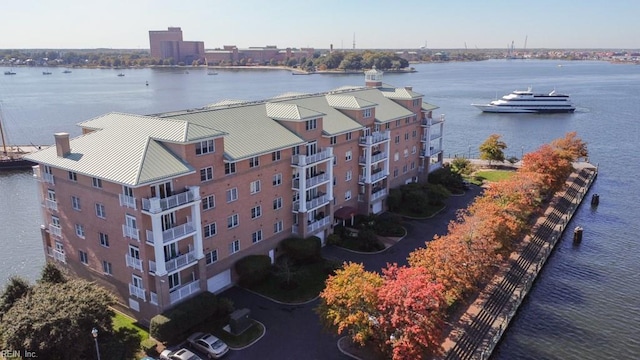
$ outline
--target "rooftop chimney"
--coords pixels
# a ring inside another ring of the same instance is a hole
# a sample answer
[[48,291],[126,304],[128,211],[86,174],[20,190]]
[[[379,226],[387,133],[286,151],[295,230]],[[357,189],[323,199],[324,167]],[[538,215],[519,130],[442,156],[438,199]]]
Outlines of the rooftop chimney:
[[405,90],[410,91],[412,91],[412,86],[405,86]]
[[55,133],[54,135],[57,154],[58,157],[64,157],[69,154],[71,153],[69,138],[69,133]]

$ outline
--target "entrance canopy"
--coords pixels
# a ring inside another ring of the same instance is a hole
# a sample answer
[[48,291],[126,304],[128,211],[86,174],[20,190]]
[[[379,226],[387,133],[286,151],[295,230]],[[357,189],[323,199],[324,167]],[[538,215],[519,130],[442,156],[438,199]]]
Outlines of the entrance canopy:
[[357,213],[357,209],[353,207],[349,206],[346,206],[334,211],[334,217],[343,220],[349,220]]

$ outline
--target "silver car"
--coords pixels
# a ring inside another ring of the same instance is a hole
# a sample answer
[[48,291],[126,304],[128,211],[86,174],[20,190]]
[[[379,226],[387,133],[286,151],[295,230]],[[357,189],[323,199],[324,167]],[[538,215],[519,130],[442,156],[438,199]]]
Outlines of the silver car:
[[176,351],[166,350],[162,351],[160,355],[160,360],[202,360],[202,359],[190,351],[186,349],[181,349]]
[[197,332],[190,336],[187,340],[194,348],[206,354],[209,359],[217,359],[221,357],[229,351],[229,348],[226,344],[216,337],[210,334],[206,334],[201,332]]

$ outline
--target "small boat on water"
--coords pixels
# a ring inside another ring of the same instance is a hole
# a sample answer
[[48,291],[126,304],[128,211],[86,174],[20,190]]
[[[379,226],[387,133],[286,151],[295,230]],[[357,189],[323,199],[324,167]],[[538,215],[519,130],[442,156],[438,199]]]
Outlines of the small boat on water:
[[124,77],[126,75],[124,73],[120,73],[116,76],[120,77]]
[[558,93],[554,90],[549,93],[534,93],[530,87],[526,90],[517,90],[499,99],[494,100],[487,104],[470,104],[484,112],[497,113],[569,113],[574,112],[576,108],[571,101],[569,95]]
[[16,73],[11,70],[10,71],[6,71],[5,70],[4,75],[16,75]]
[[51,75],[52,73],[48,71],[44,71],[43,70],[42,75]]
[[215,71],[210,71],[206,74],[211,75],[217,75],[219,74]]
[[67,74],[73,72],[70,70],[64,70],[63,73]]

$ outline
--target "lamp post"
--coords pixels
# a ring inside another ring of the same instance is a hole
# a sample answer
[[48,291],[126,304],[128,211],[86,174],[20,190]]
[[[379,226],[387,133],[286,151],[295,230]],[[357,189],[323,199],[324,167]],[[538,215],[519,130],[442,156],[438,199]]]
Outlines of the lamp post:
[[524,153],[524,146],[521,146],[521,160],[523,159]]
[[471,159],[471,145],[469,145],[468,148],[468,158],[466,159]]
[[100,360],[100,355],[97,338],[98,338],[98,330],[94,327],[91,332],[92,335],[94,339],[95,343],[97,358],[97,360]]

